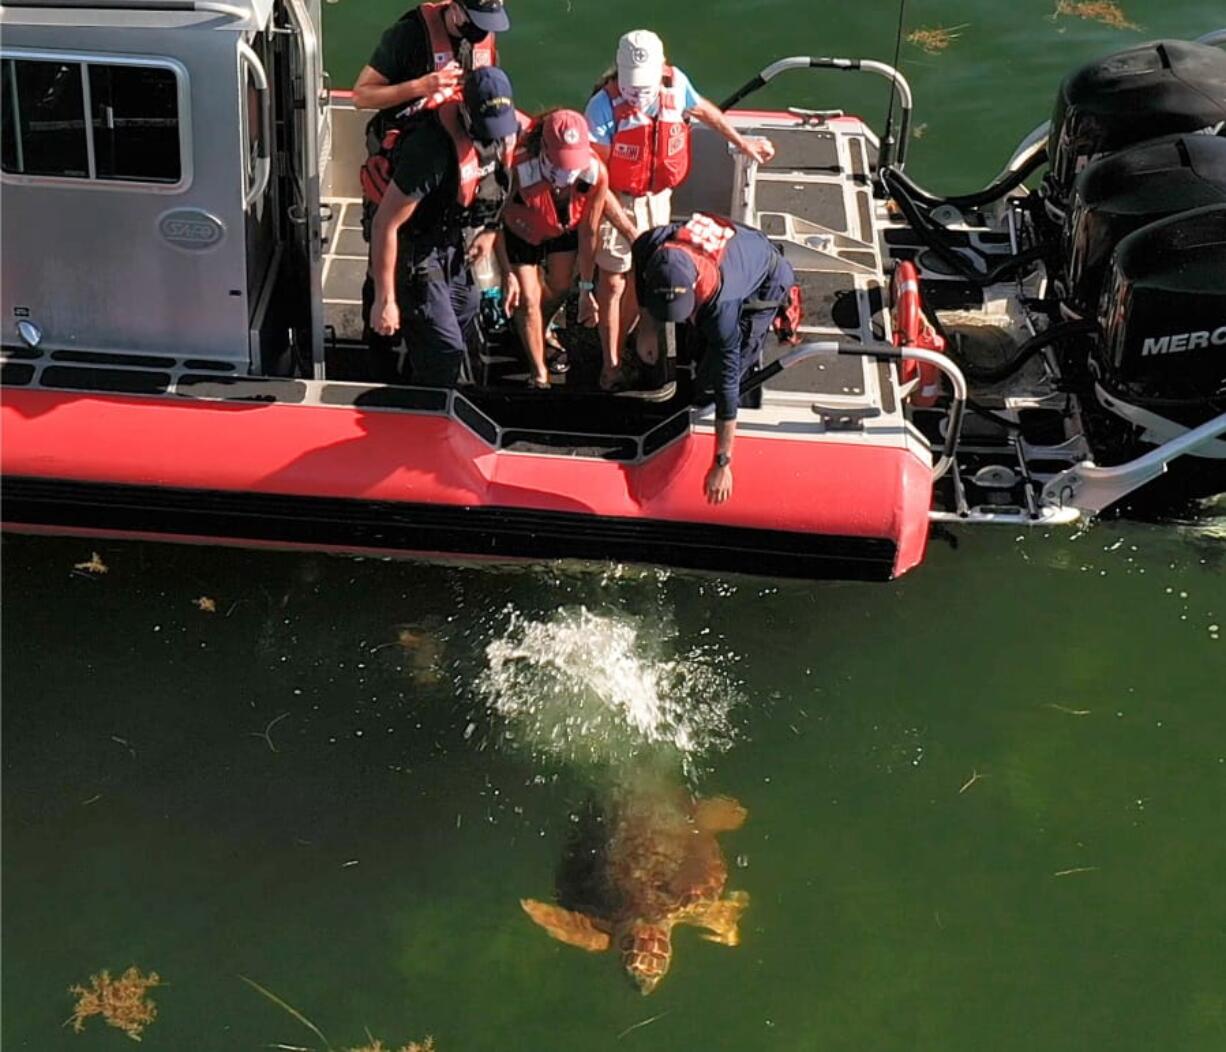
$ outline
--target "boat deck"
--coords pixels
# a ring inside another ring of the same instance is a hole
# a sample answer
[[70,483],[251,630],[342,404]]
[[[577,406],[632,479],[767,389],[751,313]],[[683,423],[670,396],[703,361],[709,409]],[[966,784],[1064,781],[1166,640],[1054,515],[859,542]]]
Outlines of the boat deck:
[[[869,164],[876,146],[861,121],[847,117],[821,120],[762,114],[733,116],[742,133],[770,137],[777,155],[761,167],[732,154],[725,141],[700,126],[695,126],[693,174],[674,194],[674,216],[680,218],[700,209],[727,215],[759,228],[780,245],[796,270],[803,301],[802,333],[807,340],[879,341],[890,336],[881,245],[869,180]],[[810,360],[784,371],[764,387],[759,407],[741,411],[741,428],[793,438],[860,435],[862,440],[900,442],[910,429],[903,418],[895,368],[866,358],[843,357]],[[335,112],[335,158],[326,200],[332,215],[325,242],[324,301],[330,340],[339,347],[362,340],[361,287],[365,277],[367,247],[361,234],[361,209],[356,172],[365,115],[341,105]],[[594,393],[599,367],[599,348],[593,332],[575,327],[558,331],[571,356],[572,369],[548,397]],[[503,339],[483,352],[483,382],[493,388],[519,389],[528,375],[523,355],[513,339]],[[684,379],[688,365],[684,340],[673,369]],[[766,362],[788,350],[770,341]]]

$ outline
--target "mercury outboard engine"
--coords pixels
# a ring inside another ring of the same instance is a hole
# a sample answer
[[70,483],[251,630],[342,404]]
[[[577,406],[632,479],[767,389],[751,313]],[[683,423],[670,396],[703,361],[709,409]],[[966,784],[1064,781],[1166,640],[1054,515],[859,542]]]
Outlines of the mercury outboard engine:
[[1082,317],[1094,317],[1112,253],[1123,238],[1146,225],[1190,209],[1226,203],[1226,138],[1197,134],[1171,136],[1144,142],[1091,162],[1075,180],[1063,241],[1064,278],[1061,282],[1061,299],[1068,311]]
[[1165,421],[1192,427],[1226,410],[1226,204],[1188,211],[1146,226],[1124,238],[1116,252],[1099,314],[1104,336],[1091,355],[1105,407],[1161,440]]
[[1211,129],[1226,121],[1226,52],[1211,46],[1173,40],[1145,43],[1098,60],[1065,77],[1052,118],[1048,149],[1050,169],[1043,186],[1049,210],[1062,216],[1077,175],[1095,158],[1157,136]]

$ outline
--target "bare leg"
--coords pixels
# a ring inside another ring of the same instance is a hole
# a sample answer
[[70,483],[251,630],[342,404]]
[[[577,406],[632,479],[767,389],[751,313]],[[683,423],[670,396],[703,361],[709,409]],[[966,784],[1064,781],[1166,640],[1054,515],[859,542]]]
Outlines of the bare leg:
[[569,294],[574,277],[577,256],[577,252],[558,252],[547,255],[545,263],[545,278],[542,299],[542,314],[548,322],[564,302]]
[[539,270],[536,265],[515,265],[513,268],[520,287],[520,301],[514,316],[516,327],[523,345],[530,357],[533,376],[538,383],[547,384],[549,377],[545,362],[544,317],[542,310],[542,289]]
[[627,283],[625,275],[600,269],[597,278],[596,298],[599,312],[598,329],[603,355],[603,366],[600,379],[601,385],[607,387],[613,383],[620,365],[623,334],[619,340],[621,331],[620,316],[622,296]]
[[618,341],[618,347],[624,347],[627,337],[639,315],[639,307],[633,274],[624,275],[625,281],[625,291],[622,298],[619,320]]

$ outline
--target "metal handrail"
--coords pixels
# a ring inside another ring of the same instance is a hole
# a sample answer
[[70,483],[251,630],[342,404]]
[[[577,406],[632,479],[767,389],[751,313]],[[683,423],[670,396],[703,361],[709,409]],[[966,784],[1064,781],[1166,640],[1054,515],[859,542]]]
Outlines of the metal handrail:
[[896,69],[888,64],[874,60],[802,56],[795,56],[781,59],[769,65],[720,104],[720,110],[727,110],[783,72],[798,69],[830,69],[848,72],[869,71],[890,80],[899,93],[901,113],[896,169],[901,170],[905,167],[913,106],[913,95],[909,84],[904,76]]
[[834,341],[816,341],[803,344],[787,352],[765,368],[749,376],[740,386],[742,395],[763,385],[784,370],[814,357],[859,356],[885,361],[913,360],[934,366],[950,378],[953,389],[953,397],[941,455],[932,469],[934,481],[944,476],[952,466],[959,441],[968,393],[968,386],[961,370],[950,358],[937,352],[909,346],[895,347],[890,344],[865,344]]
[[17,8],[55,8],[74,7],[107,10],[193,11],[198,11],[223,15],[242,21],[249,19],[250,12],[235,5],[209,0],[6,0],[5,6]]
[[1226,434],[1226,412],[1190,429],[1139,457],[1120,465],[1100,467],[1087,460],[1058,474],[1045,485],[1043,491],[1043,501],[1063,507],[1070,506],[1089,513],[1098,513],[1143,485],[1163,475],[1171,461],[1185,455]]
[[253,74],[257,91],[260,97],[260,132],[257,144],[257,155],[255,177],[244,196],[244,211],[265,193],[271,178],[271,160],[269,143],[272,136],[271,95],[267,74],[259,57],[247,43],[239,39],[237,46],[239,61]]

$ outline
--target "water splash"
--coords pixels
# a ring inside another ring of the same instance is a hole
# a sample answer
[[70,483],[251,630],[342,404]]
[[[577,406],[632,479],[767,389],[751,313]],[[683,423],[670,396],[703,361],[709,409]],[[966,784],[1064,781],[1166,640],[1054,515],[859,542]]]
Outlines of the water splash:
[[525,748],[540,759],[617,768],[652,753],[673,754],[687,775],[694,776],[704,756],[727,748],[735,738],[730,714],[741,697],[729,669],[736,657],[710,647],[693,649],[679,656],[665,656],[671,634],[657,625],[622,614],[608,615],[580,607],[562,609],[546,620],[534,620],[508,607],[505,631],[485,648],[486,667],[476,680],[476,689],[497,723],[503,742]]

